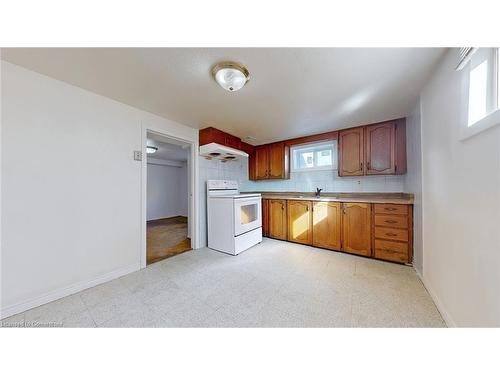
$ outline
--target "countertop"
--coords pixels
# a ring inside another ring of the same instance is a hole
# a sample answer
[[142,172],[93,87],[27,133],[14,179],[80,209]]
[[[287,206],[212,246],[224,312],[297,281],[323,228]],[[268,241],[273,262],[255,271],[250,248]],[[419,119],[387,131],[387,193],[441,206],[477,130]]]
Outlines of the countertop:
[[315,193],[285,192],[250,192],[253,193],[260,193],[263,199],[275,199],[296,200],[319,201],[355,202],[364,203],[398,204],[414,204],[414,198],[413,194],[403,193],[325,193],[321,193],[321,197],[315,197]]

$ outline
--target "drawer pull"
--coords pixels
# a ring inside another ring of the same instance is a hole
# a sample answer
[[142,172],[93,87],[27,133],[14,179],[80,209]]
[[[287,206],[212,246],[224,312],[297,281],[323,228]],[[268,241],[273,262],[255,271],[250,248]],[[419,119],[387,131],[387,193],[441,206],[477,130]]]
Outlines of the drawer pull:
[[390,211],[395,211],[396,209],[397,208],[389,207],[385,207],[385,210]]
[[385,220],[386,223],[393,224],[397,223],[397,221],[395,220]]
[[385,233],[386,235],[392,237],[397,236],[397,234],[388,232],[389,233]]

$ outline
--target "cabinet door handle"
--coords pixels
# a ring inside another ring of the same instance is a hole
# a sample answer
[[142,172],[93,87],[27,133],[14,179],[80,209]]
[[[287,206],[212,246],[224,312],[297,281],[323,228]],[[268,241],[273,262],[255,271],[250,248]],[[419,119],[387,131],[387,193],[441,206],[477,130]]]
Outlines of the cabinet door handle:
[[370,169],[370,162],[367,162],[367,169]]
[[309,206],[306,206],[306,211],[309,211]]
[[361,162],[360,164],[360,168],[362,171],[363,167],[363,162]]
[[282,203],[282,207],[281,205],[282,210],[284,210],[284,205]]

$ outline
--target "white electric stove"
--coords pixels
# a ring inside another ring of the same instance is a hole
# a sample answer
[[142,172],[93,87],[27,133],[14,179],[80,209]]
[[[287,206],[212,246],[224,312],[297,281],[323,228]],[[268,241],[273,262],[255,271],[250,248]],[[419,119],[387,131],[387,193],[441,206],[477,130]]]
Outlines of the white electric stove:
[[245,250],[261,242],[262,242],[262,221],[261,194],[239,194],[238,181],[226,180],[207,180],[207,208],[208,230],[208,247],[220,251],[233,255],[236,255]]

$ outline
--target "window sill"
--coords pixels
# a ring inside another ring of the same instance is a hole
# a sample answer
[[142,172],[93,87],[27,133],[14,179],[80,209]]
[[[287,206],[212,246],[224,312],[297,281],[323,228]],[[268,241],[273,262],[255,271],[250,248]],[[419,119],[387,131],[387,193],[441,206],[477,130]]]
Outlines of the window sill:
[[463,127],[460,136],[460,141],[464,141],[490,128],[500,125],[500,109],[497,109],[486,116],[480,120],[469,126]]

